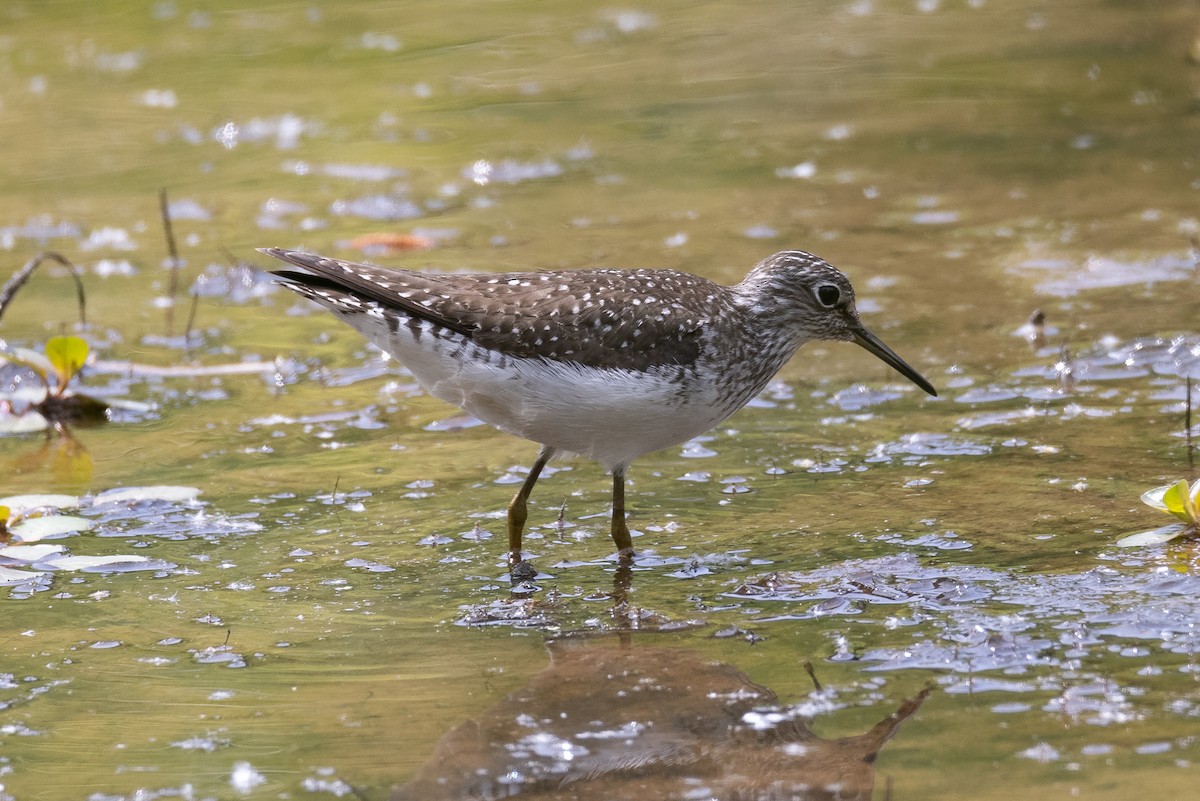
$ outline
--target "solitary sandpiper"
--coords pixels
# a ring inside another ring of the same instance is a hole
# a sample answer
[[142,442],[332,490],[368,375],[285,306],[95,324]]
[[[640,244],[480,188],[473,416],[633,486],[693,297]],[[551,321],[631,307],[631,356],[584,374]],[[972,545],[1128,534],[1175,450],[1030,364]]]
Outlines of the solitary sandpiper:
[[508,508],[509,565],[520,573],[523,530],[531,491],[546,463],[559,452],[579,453],[601,463],[613,476],[611,534],[622,562],[633,557],[632,543],[625,519],[624,481],[627,468],[637,456],[691,439],[716,425],[755,397],[801,345],[810,340],[854,341],[933,396],[934,386],[861,324],[848,278],[825,261],[805,251],[780,251],[757,264],[740,283],[727,287],[695,275],[669,270],[590,269],[489,274],[435,274],[387,268],[269,247],[261,251],[303,269],[274,271],[287,287],[323,305],[407,367],[425,390],[503,431],[542,444],[538,457]]

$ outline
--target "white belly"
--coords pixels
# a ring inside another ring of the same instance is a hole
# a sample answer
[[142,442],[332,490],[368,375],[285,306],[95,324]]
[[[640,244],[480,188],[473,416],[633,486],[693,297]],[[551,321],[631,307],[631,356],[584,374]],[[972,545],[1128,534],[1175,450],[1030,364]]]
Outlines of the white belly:
[[639,455],[677,444],[706,431],[728,415],[730,411],[718,408],[714,394],[706,388],[682,398],[679,384],[667,379],[678,371],[642,373],[612,369],[595,369],[558,361],[504,357],[482,349],[464,337],[422,323],[415,332],[403,325],[393,334],[380,316],[370,313],[343,318],[405,365],[429,394],[453,404],[505,432],[558,449],[587,456],[610,470],[627,464]]

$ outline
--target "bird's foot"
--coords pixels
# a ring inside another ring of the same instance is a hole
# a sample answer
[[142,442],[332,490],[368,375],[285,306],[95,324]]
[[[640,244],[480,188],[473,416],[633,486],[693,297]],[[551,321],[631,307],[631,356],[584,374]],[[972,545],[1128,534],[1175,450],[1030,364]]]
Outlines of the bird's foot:
[[523,559],[514,563],[510,560],[509,571],[512,582],[517,583],[534,579],[538,573],[537,569],[527,560]]

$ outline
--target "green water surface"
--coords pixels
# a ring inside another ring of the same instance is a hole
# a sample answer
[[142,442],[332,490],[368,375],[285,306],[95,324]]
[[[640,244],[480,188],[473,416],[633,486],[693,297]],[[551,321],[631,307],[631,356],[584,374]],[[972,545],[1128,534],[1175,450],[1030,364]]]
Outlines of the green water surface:
[[[97,528],[56,542],[75,555],[140,554],[167,566],[111,573],[55,571],[40,584],[0,587],[0,799],[385,797],[429,760],[440,737],[522,689],[548,665],[547,639],[638,626],[632,647],[668,647],[732,665],[791,705],[811,699],[810,660],[830,704],[811,725],[824,738],[862,733],[928,685],[935,691],[879,755],[873,798],[1189,799],[1196,790],[1200,561],[1191,543],[1120,550],[1119,537],[1169,521],[1137,500],[1150,487],[1190,477],[1183,405],[1187,375],[1196,376],[1200,150],[1199,10],[1191,0],[871,0],[605,6],[579,2],[219,4],[180,2],[13,2],[0,11],[0,275],[51,249],[84,269],[88,326],[78,326],[70,278],[47,263],[0,319],[0,339],[32,349],[62,331],[88,338],[97,359],[80,388],[151,405],[98,428],[0,438],[0,494],[76,494]],[[593,463],[565,460],[536,487],[528,545],[545,573],[531,599],[509,602],[502,512],[537,447],[457,417],[345,327],[283,291],[244,292],[233,263],[270,266],[253,248],[278,245],[361,259],[356,236],[416,233],[434,247],[367,258],[409,268],[479,271],[598,266],[679,268],[731,283],[772,251],[803,247],[841,267],[856,284],[864,321],[941,390],[932,400],[851,344],[809,344],[761,398],[698,442],[638,459],[627,497],[640,561],[626,606],[614,608],[607,479]],[[199,500],[97,507],[90,499],[107,489],[162,485],[198,488]],[[173,316],[158,192],[167,189],[183,268]],[[1047,342],[1032,346],[1017,329],[1039,307],[1048,315]],[[183,339],[193,285],[201,290],[189,339]]]

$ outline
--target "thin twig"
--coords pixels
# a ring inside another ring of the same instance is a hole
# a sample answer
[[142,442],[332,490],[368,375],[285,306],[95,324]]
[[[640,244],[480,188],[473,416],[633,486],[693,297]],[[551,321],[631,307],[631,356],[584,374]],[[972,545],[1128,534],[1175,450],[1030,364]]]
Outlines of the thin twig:
[[55,261],[68,268],[75,282],[81,325],[86,325],[86,312],[85,293],[79,269],[71,262],[57,252],[45,251],[36,255],[11,277],[0,289],[0,318],[17,292],[25,283],[40,264],[47,259]]
[[200,294],[195,292],[191,294],[191,303],[188,317],[183,334],[183,340],[185,353],[190,354],[190,335],[198,310]]
[[810,678],[817,692],[822,691],[822,686],[815,672],[814,666],[810,660],[805,659],[802,664],[804,669]]
[[1185,406],[1185,444],[1188,460],[1189,473],[1194,477],[1195,473],[1194,448],[1192,434],[1192,379],[1188,375],[1186,383]]
[[160,210],[168,252],[170,274],[168,286],[168,297],[171,302],[167,307],[167,329],[169,335],[173,326],[173,310],[174,302],[178,289],[180,265],[175,237],[169,211],[168,195],[165,188],[161,188],[159,192]]

